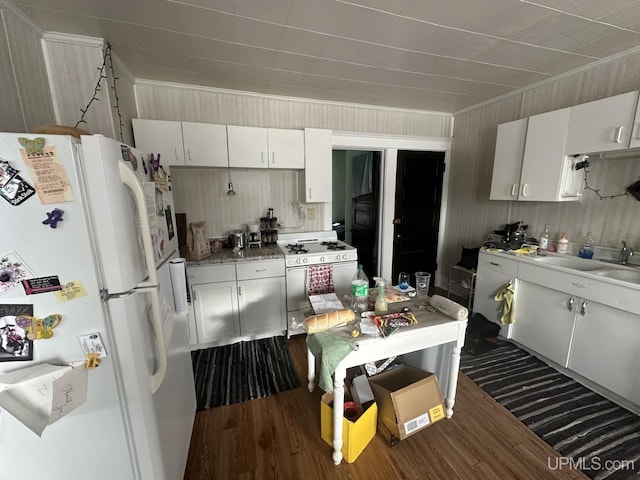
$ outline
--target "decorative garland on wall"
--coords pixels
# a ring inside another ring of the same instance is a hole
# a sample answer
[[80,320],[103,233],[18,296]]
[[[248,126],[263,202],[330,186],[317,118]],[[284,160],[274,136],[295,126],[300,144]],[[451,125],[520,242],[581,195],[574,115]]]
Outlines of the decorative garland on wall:
[[583,162],[577,162],[574,168],[577,170],[584,169],[584,190],[589,190],[593,192],[598,196],[600,200],[607,199],[612,199],[618,197],[629,195],[628,190],[620,194],[612,195],[602,195],[599,189],[589,186],[588,180],[588,176],[590,163],[585,155]]
[[102,65],[98,68],[99,74],[98,80],[94,88],[94,92],[90,100],[84,109],[80,109],[82,114],[79,120],[75,125],[76,129],[81,123],[87,123],[84,118],[94,101],[99,101],[98,93],[102,90],[101,84],[103,79],[107,80],[108,84],[108,77],[105,73],[105,69],[109,68],[113,80],[113,84],[110,88],[114,91],[115,104],[114,108],[117,112],[119,127],[119,131],[120,141],[123,142],[123,130],[124,126],[122,120],[122,116],[119,107],[119,99],[116,86],[116,82],[118,78],[115,74],[111,52],[112,46],[107,42],[107,47],[104,53]]

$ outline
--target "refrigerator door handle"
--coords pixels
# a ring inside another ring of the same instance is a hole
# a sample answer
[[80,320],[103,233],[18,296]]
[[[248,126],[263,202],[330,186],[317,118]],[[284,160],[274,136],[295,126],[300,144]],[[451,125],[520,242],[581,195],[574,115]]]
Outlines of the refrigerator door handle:
[[156,371],[152,374],[151,383],[152,392],[155,393],[163,383],[167,368],[167,356],[159,298],[157,274],[150,231],[150,227],[144,191],[134,172],[121,161],[119,165],[121,181],[132,191],[140,223],[144,257],[148,274],[148,281],[138,283],[136,291],[149,292],[151,299],[151,319],[156,347],[157,361]]
[[149,293],[151,301],[151,321],[153,329],[157,360],[157,367],[151,378],[151,383],[152,393],[155,394],[162,384],[166,375],[167,369],[167,353],[160,305],[159,292],[158,287],[144,287],[135,289],[139,292]]
[[142,243],[145,263],[147,268],[148,276],[148,282],[139,282],[138,287],[154,287],[158,285],[153,246],[145,196],[142,186],[134,172],[122,162],[119,162],[120,177],[124,184],[131,190],[133,194],[141,228]]

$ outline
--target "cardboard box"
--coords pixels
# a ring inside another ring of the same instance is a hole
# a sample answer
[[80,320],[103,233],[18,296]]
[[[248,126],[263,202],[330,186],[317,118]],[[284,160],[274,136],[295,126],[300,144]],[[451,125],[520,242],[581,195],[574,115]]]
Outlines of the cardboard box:
[[368,378],[379,410],[379,421],[388,430],[390,434],[402,440],[429,426],[445,417],[442,394],[435,374],[408,365],[404,365]]
[[[376,403],[373,401],[363,405],[364,412],[353,422],[342,416],[343,443],[342,450],[343,458],[349,463],[353,463],[375,435],[376,429],[378,408]],[[333,448],[333,392],[323,394],[321,398],[321,438]],[[348,401],[346,394],[344,402]]]

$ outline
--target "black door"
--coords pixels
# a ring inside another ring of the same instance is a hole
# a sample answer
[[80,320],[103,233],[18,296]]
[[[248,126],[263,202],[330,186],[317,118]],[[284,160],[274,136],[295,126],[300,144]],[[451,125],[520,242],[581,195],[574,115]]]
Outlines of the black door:
[[392,270],[392,283],[396,283],[399,272],[405,271],[411,273],[411,284],[415,286],[415,271],[429,271],[433,277],[436,270],[437,248],[444,167],[445,152],[398,151],[395,203],[394,230],[394,246]]
[[377,241],[378,229],[378,217],[380,168],[381,152],[367,152],[352,158],[352,179],[353,183],[352,202],[351,244],[358,249],[358,263],[363,265],[364,270],[371,284],[373,284],[373,277],[378,275],[377,267],[378,259]]

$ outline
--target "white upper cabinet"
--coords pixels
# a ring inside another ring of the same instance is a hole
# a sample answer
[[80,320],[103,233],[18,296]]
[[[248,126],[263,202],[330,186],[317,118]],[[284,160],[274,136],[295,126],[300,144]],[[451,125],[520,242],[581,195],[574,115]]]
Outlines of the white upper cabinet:
[[164,167],[173,165],[184,166],[185,162],[181,122],[175,121],[149,120],[145,119],[132,119],[132,123],[134,132],[135,147],[147,153],[159,153],[161,156],[161,163]]
[[526,137],[528,118],[518,120],[501,124],[498,127],[490,196],[490,200],[517,200],[519,189],[522,162]]
[[250,168],[269,168],[300,169],[304,168],[304,134],[303,130],[273,129],[228,125],[227,129],[229,153],[229,163],[231,167]]
[[233,167],[250,168],[268,168],[268,150],[267,129],[264,128],[228,125],[227,130],[229,154],[229,166]]
[[527,119],[501,124],[498,129],[490,198],[494,200],[543,201],[575,201],[581,197],[581,186],[582,172],[573,168],[576,162],[575,158],[563,155],[570,115],[570,108],[554,111],[532,116]]
[[565,153],[569,155],[620,150],[629,148],[632,137],[637,138],[639,132],[633,132],[638,102],[639,91],[635,91],[571,107],[571,113]]
[[182,122],[182,133],[184,145],[185,165],[190,166],[228,167],[227,132],[226,125],[222,125],[190,122]]
[[304,170],[304,180],[302,183],[304,187],[304,192],[301,192],[301,201],[307,203],[332,202],[332,131],[324,129],[304,129],[304,136],[305,161]]
[[303,169],[305,166],[305,138],[303,130],[280,129],[275,129],[269,128],[267,131],[269,155],[269,168]]

